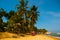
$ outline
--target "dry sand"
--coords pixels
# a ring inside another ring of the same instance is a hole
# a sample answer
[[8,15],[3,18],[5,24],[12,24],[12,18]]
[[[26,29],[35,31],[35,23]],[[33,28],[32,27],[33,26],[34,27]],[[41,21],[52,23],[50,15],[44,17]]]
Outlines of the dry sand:
[[28,36],[16,38],[8,38],[0,39],[1,40],[60,40],[60,39],[54,37],[43,35],[38,35],[32,36],[30,35]]

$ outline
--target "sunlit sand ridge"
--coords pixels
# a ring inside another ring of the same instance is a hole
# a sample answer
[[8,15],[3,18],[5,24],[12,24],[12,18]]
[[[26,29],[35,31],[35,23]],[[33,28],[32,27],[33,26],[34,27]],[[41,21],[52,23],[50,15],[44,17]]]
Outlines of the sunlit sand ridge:
[[23,37],[15,38],[8,38],[0,39],[1,40],[60,40],[60,39],[55,38],[50,36],[43,35],[39,35],[31,36],[32,35]]

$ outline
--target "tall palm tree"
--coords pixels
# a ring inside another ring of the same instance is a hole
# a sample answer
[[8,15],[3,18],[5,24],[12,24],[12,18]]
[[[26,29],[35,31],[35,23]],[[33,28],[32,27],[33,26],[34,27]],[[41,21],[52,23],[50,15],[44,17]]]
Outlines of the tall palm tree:
[[29,22],[31,30],[34,30],[34,23],[35,25],[37,18],[38,20],[38,16],[37,7],[35,5],[33,5],[30,10],[30,21]]
[[20,6],[17,8],[19,8],[17,13],[18,17],[18,19],[21,19],[22,17],[22,20],[20,20],[20,23],[23,31],[26,30],[28,23],[27,25],[27,21],[28,21],[26,17],[27,11],[27,9],[26,11],[28,1],[27,0],[25,4],[24,0],[21,0],[20,2]]

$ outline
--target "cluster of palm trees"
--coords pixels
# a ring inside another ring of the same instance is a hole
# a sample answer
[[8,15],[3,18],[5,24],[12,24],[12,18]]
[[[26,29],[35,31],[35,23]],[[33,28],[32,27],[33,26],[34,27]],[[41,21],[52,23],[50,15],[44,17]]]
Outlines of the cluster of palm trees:
[[[34,5],[30,7],[28,7],[28,0],[24,1],[25,0],[20,0],[19,3],[21,3],[16,6],[17,10],[18,11],[14,11],[12,10],[8,12],[7,12],[2,8],[0,8],[0,32],[4,32],[4,31],[16,33],[29,33],[33,31],[37,32],[39,29],[38,28],[34,26],[38,18],[39,14],[38,13],[40,12],[37,12],[37,7]],[[3,18],[4,16],[7,20],[7,22],[3,22],[2,16]]]
[[[20,33],[25,33],[29,32],[34,31],[34,26],[35,28],[34,24],[35,24],[38,17],[37,7],[34,5],[32,7],[28,7],[28,0],[26,0],[26,3],[24,0],[20,0],[19,2],[20,4],[16,6],[17,10],[16,12],[11,10],[11,11],[7,13],[8,12],[4,11],[5,10],[1,8],[0,11],[0,30],[11,32]],[[3,16],[6,17],[7,21],[8,22],[4,23],[2,18]]]

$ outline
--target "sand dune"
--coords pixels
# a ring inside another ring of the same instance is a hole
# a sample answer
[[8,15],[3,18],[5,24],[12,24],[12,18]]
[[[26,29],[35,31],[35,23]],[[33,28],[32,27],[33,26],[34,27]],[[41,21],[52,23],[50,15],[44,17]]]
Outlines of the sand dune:
[[15,38],[8,38],[0,39],[1,40],[60,40],[60,39],[49,36],[44,35],[40,35],[32,36],[30,36],[32,35],[23,37]]

